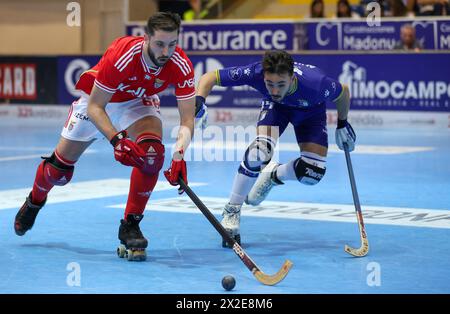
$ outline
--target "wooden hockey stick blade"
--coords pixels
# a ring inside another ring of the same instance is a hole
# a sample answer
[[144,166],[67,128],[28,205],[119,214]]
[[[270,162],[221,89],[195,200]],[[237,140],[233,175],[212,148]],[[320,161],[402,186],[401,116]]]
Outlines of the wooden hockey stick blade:
[[233,237],[231,237],[221,224],[204,204],[190,187],[186,184],[182,178],[179,178],[180,186],[212,225],[227,242],[232,244],[233,251],[241,260],[252,273],[260,283],[267,285],[275,285],[284,279],[289,271],[293,264],[290,260],[286,260],[280,270],[275,275],[268,275],[262,272],[256,264],[237,242]]
[[360,234],[361,242],[361,246],[358,248],[353,248],[347,245],[345,245],[345,251],[350,254],[356,257],[363,257],[367,255],[369,251],[369,244],[362,217],[362,214],[359,210],[357,213],[357,217]]
[[293,264],[290,260],[286,260],[280,269],[276,274],[272,275],[268,275],[259,270],[255,269],[256,270],[252,271],[253,275],[255,276],[257,280],[265,285],[275,285],[282,281],[287,275],[293,265]]
[[276,274],[272,275],[268,275],[261,271],[260,269],[247,253],[243,249],[234,239],[230,239],[233,241],[233,250],[236,254],[256,278],[259,282],[265,285],[275,285],[284,279],[287,275],[293,265],[293,263],[289,260],[285,261],[280,269]]
[[363,240],[362,243],[361,247],[356,249],[348,246],[349,245],[345,245],[345,251],[350,254],[356,257],[363,257],[367,255],[369,251],[369,245],[367,240]]

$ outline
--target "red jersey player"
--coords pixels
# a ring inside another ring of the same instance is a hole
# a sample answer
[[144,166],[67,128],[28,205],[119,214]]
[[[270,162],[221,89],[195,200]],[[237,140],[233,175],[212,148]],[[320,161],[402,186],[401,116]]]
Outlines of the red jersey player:
[[[14,227],[16,234],[23,235],[33,226],[36,216],[47,200],[47,195],[54,185],[66,185],[72,178],[75,163],[92,142],[102,135],[108,139],[113,146],[115,159],[125,165],[133,167],[128,198],[124,216],[120,223],[119,232],[119,239],[122,245],[118,249],[119,256],[128,255],[128,259],[142,260],[146,258],[145,251],[148,243],[139,227],[147,201],[157,181],[159,172],[163,165],[165,148],[161,141],[162,131],[162,124],[157,93],[163,91],[169,85],[174,85],[180,116],[180,127],[171,166],[164,174],[172,185],[177,185],[179,176],[187,180],[186,164],[182,156],[190,141],[194,130],[195,102],[194,73],[192,64],[182,49],[177,46],[180,24],[180,16],[169,12],[159,12],[148,19],[146,34],[142,37],[127,36],[116,39],[107,50],[97,65],[82,74],[75,87],[83,93],[81,97],[72,104],[67,121],[62,131],[60,140],[51,156],[44,159],[38,168],[32,190],[16,216]],[[204,110],[198,110],[200,115],[205,114]]]

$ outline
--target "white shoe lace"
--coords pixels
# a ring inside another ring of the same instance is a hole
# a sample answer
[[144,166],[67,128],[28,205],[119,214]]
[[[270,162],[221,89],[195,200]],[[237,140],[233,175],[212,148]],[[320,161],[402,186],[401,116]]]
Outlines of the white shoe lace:
[[224,210],[223,215],[224,219],[223,219],[222,223],[226,228],[239,229],[240,219],[240,209],[235,208],[234,207],[232,212],[230,212],[226,209]]

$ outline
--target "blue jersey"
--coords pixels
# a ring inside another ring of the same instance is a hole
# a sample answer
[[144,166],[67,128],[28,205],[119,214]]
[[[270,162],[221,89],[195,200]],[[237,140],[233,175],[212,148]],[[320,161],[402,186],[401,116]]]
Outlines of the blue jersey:
[[280,101],[273,101],[266,88],[264,81],[264,75],[261,61],[244,66],[239,66],[222,69],[216,71],[217,84],[223,86],[231,86],[248,85],[256,89],[263,95],[265,99],[271,102],[290,107],[307,109],[323,104],[328,101],[333,101],[339,97],[342,91],[342,87],[339,82],[327,76],[317,67],[300,63],[294,63],[294,82],[285,97]]

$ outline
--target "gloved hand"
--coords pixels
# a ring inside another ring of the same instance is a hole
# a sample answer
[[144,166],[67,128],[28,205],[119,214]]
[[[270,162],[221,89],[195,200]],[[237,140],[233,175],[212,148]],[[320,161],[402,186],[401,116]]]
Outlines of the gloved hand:
[[[170,168],[168,170],[164,171],[164,174],[166,178],[171,185],[175,186],[179,185],[179,179],[180,175],[181,177],[186,184],[188,184],[187,177],[187,172],[186,163],[183,158],[183,153],[182,151],[180,152],[176,152],[173,157],[172,159]],[[183,189],[179,188],[178,193],[181,194],[185,191]]]
[[204,97],[200,96],[196,96],[196,100],[195,119],[195,127],[200,127],[201,129],[205,129],[207,125],[207,120],[208,116],[207,107],[205,104],[206,101]]
[[126,129],[115,134],[110,141],[114,148],[114,155],[115,159],[124,165],[129,166],[140,168],[144,167],[144,158],[146,154],[141,147],[140,147],[134,142],[127,138],[127,134]]
[[355,147],[356,134],[351,126],[347,121],[348,120],[339,120],[338,118],[336,133],[335,132],[335,137],[336,143],[339,148],[339,149],[344,150],[344,143],[347,143],[348,149],[349,147],[349,152],[353,151]]

